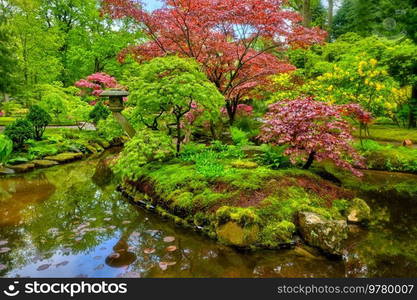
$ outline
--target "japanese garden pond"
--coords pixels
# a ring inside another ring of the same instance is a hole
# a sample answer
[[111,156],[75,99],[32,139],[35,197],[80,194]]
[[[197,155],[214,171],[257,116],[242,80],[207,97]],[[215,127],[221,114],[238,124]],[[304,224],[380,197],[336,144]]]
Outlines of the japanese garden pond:
[[[346,245],[346,252],[342,260],[331,260],[309,248],[301,247],[286,250],[245,252],[222,245],[188,229],[181,228],[173,223],[132,204],[117,191],[117,184],[103,166],[103,161],[113,153],[108,150],[104,155],[73,163],[36,171],[22,175],[16,175],[0,178],[0,276],[5,277],[414,277],[417,273],[417,199],[404,193],[373,190],[360,193],[371,207],[376,219],[367,230],[352,226],[349,240]],[[367,171],[364,181],[384,187],[390,184],[417,184],[417,176],[385,172]]]

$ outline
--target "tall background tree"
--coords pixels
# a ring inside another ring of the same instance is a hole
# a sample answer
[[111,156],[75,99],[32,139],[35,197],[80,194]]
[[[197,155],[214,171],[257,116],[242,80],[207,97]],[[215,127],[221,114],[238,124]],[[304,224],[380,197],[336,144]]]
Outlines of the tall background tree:
[[79,79],[96,72],[106,72],[119,77],[124,70],[117,61],[117,55],[121,50],[141,37],[141,32],[131,30],[132,22],[128,20],[116,21],[100,15],[100,0],[2,0],[0,4],[1,16],[0,32],[1,36],[1,69],[2,75],[1,92],[10,94],[16,102],[27,107],[42,99],[42,93],[39,87],[50,85],[61,88],[70,87]]
[[[372,35],[376,35],[394,41],[394,45],[400,45],[406,37],[417,44],[417,1],[413,0],[400,0],[396,1],[386,0],[344,0],[340,9],[336,14],[332,30],[334,36],[337,37],[348,32],[354,32],[364,37]],[[392,51],[391,55],[390,68],[394,75],[403,86],[410,85],[412,90],[409,105],[409,127],[413,128],[417,128],[417,65],[414,58],[416,55],[409,51],[415,49],[410,45],[400,49],[396,46],[396,54]],[[400,68],[400,62],[404,62]]]
[[11,42],[11,36],[10,31],[7,27],[9,7],[7,1],[0,1],[0,12],[1,10],[0,19],[0,79],[0,92],[2,95],[3,102],[8,100],[8,93],[12,92],[14,82],[14,76],[16,61],[14,54],[13,44]]

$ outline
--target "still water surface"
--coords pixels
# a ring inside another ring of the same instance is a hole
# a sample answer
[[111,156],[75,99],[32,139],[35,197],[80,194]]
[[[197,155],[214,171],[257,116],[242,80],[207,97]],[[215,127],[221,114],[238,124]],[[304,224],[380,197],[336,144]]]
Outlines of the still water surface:
[[[116,191],[116,185],[102,163],[113,154],[108,152],[102,157],[37,171],[31,173],[0,178],[0,277],[381,277],[412,277],[417,275],[417,220],[416,199],[400,194],[389,194],[369,193],[365,195],[378,219],[368,232],[353,227],[346,254],[342,261],[334,261],[314,252],[310,253],[300,249],[275,251],[243,252],[221,245],[189,230],[183,229],[170,222],[131,204]],[[417,184],[417,176],[377,173],[368,173],[368,179],[387,185],[384,181]]]

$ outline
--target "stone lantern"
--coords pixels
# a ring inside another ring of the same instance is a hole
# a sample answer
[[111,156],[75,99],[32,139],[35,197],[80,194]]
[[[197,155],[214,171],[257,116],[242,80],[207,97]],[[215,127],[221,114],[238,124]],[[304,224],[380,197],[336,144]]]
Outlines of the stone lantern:
[[123,98],[128,96],[130,94],[126,91],[117,89],[111,89],[103,91],[100,95],[100,97],[109,97],[109,103],[108,107],[112,113],[114,117],[118,122],[131,139],[136,133],[134,129],[125,117],[120,113],[124,108],[123,102]]

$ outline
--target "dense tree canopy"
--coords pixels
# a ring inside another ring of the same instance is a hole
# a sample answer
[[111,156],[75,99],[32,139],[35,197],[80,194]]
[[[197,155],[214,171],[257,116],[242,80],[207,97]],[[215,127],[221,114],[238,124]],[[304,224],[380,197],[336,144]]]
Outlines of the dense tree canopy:
[[122,60],[129,54],[133,55],[136,60],[141,61],[171,54],[195,58],[202,66],[208,77],[225,97],[227,109],[231,122],[233,122],[237,106],[244,98],[250,97],[250,93],[254,87],[267,83],[269,75],[290,71],[294,69],[289,63],[273,53],[281,52],[289,46],[301,47],[320,42],[325,38],[325,32],[316,28],[312,29],[300,26],[302,19],[298,13],[283,8],[284,2],[280,0],[273,0],[263,1],[253,0],[235,1],[231,0],[223,1],[189,1],[171,0],[165,1],[165,7],[150,13],[142,8],[140,1],[104,0],[103,5],[103,10],[115,19],[130,17],[136,20],[140,25],[141,30],[146,33],[149,41],[145,43],[127,48],[121,55]]

